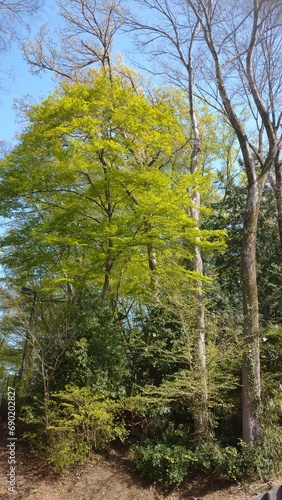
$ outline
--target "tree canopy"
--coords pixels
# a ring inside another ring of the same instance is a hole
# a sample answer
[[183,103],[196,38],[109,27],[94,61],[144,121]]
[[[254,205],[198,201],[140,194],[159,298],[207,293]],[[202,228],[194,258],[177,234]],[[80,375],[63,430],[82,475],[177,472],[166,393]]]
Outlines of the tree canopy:
[[[193,274],[181,265],[183,259],[191,259],[196,237],[201,234],[201,244],[207,248],[222,244],[222,235],[199,231],[189,213],[192,192],[199,183],[203,191],[207,190],[208,182],[199,173],[191,174],[185,164],[189,150],[188,129],[179,122],[177,107],[158,94],[153,103],[143,94],[139,94],[119,79],[111,80],[105,73],[94,75],[92,85],[64,85],[41,104],[36,106],[28,113],[29,123],[18,145],[2,163],[1,179],[2,187],[1,205],[2,215],[13,218],[13,228],[2,238],[3,264],[11,268],[18,265],[16,281],[42,282],[40,286],[47,290],[69,284],[92,283],[105,295],[111,290],[112,296],[142,293],[150,286],[152,272],[160,276],[175,273],[189,279]],[[155,266],[150,261],[150,252],[154,252]],[[218,236],[218,244],[214,238]]]
[[[278,57],[282,27],[275,20],[281,12],[281,1],[251,0],[235,4],[216,0],[167,1],[137,0],[132,11],[120,1],[59,1],[63,20],[61,46],[55,49],[43,28],[34,42],[29,42],[24,54],[35,72],[48,69],[62,80],[52,94],[25,112],[25,125],[14,146],[0,162],[0,216],[8,223],[0,238],[2,277],[1,300],[1,339],[3,387],[6,373],[13,375],[29,437],[44,449],[48,461],[58,470],[88,456],[89,452],[105,450],[114,439],[122,442],[123,449],[131,449],[136,471],[165,485],[180,484],[190,471],[197,470],[234,480],[269,475],[281,470],[281,393],[280,375],[281,369],[281,159],[281,80]],[[135,33],[138,50],[148,51],[158,66],[156,77],[165,76],[165,85],[156,87],[113,56],[114,40],[123,29],[123,35]]]

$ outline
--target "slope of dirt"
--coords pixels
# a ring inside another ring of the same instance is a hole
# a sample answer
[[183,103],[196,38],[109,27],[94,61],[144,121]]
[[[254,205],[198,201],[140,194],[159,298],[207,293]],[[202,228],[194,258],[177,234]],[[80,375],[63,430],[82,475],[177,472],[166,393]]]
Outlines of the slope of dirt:
[[[16,461],[16,487],[15,492],[8,491],[9,456],[8,439],[8,431],[5,420],[6,410],[2,408],[0,420],[0,500],[14,499],[53,500],[176,500],[184,499],[191,500],[244,500],[251,499],[257,494],[270,488],[268,484],[262,485],[254,484],[244,488],[239,485],[225,485],[221,482],[217,482],[211,478],[206,478],[193,476],[181,489],[168,493],[164,493],[153,487],[144,486],[135,478],[130,475],[126,461],[117,454],[113,454],[107,458],[96,456],[83,466],[79,466],[71,471],[60,476],[52,474],[44,462],[31,454],[28,448],[24,443],[17,441],[15,445]],[[272,486],[280,484],[278,480]]]

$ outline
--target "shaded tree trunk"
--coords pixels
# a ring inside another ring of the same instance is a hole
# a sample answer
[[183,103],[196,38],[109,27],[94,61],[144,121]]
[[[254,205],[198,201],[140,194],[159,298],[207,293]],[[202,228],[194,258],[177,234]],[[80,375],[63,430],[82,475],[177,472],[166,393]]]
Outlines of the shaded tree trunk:
[[101,295],[103,301],[107,296],[109,292],[110,288],[110,275],[112,268],[112,262],[109,260],[108,259],[105,266],[105,270],[104,281]]

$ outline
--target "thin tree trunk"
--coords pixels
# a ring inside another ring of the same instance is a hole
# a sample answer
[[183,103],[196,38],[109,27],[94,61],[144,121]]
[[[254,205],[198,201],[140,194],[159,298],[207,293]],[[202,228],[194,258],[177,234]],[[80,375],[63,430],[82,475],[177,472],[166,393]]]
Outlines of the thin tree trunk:
[[[198,400],[195,407],[194,414],[194,431],[201,434],[205,434],[208,429],[208,388],[206,364],[206,346],[205,323],[205,310],[202,280],[199,279],[195,285],[196,290],[195,294],[196,302],[196,308],[194,322],[196,335],[195,346],[196,371],[199,384]],[[200,248],[196,244],[194,251],[193,267],[194,271],[200,275],[203,275],[203,263]],[[193,198],[193,206],[191,209],[191,215],[194,219],[198,228],[199,223],[199,218],[200,196],[199,192],[195,192]]]
[[[148,265],[151,272],[150,276],[151,286],[153,294],[153,297],[156,305],[159,304],[159,282],[157,274],[157,256],[156,252],[151,243],[150,242],[147,246],[148,260]],[[149,231],[152,227],[150,223],[146,223]]]
[[[113,265],[113,262],[110,255],[112,251],[113,247],[113,242],[111,238],[109,238],[108,243],[108,247],[106,251],[105,264],[105,273],[103,286],[101,296],[103,301],[109,293],[110,287],[110,277]],[[108,179],[107,180],[108,174],[108,166],[102,151],[100,155],[100,160],[103,166],[104,173],[105,187],[105,192],[106,208],[105,210],[107,217],[108,222],[111,223],[113,214],[113,209],[111,201],[111,196],[110,185]]]
[[[109,292],[110,288],[110,276],[113,265],[113,263],[110,259],[109,256],[106,256],[105,273],[104,277],[104,281],[101,296],[102,300],[104,300],[107,296]],[[112,243],[110,239],[109,241],[109,249],[113,248],[112,247]]]
[[[199,280],[196,284],[196,291],[195,295],[196,299],[195,327],[196,333],[196,360],[199,385],[199,398],[194,411],[194,432],[201,434],[205,434],[208,429],[208,388],[206,362],[205,315],[204,300],[202,286],[202,281]],[[203,275],[203,266],[201,254],[199,247],[196,246],[194,258],[194,270]]]
[[[203,287],[202,281],[199,279],[196,284],[196,305],[195,320],[196,342],[195,348],[196,354],[196,370],[198,375],[199,385],[199,390],[198,399],[194,411],[194,431],[201,434],[205,434],[208,429],[208,389],[206,363],[205,314]],[[198,24],[196,24],[191,40],[189,52],[188,76],[189,82],[189,87],[188,91],[189,97],[189,108],[192,131],[192,138],[193,146],[191,158],[191,172],[192,174],[198,171],[200,167],[201,151],[201,144],[202,140],[198,124],[197,116],[195,111],[194,92],[194,74],[192,62],[192,51],[194,39],[198,28]],[[201,196],[197,189],[193,194],[191,211],[190,209],[191,216],[195,221],[197,230],[200,224],[200,218]],[[200,275],[203,275],[203,263],[200,248],[196,244],[194,252],[194,258],[193,265],[194,271]]]
[[46,428],[49,424],[49,401],[50,397],[49,388],[49,379],[48,372],[45,365],[43,355],[41,358],[41,371],[43,383],[44,393],[44,406],[45,420]]

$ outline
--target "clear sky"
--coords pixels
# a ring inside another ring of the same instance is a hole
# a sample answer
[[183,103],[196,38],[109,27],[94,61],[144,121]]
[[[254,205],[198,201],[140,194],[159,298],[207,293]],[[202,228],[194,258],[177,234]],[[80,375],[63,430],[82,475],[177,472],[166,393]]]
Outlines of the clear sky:
[[[0,141],[4,141],[13,142],[16,133],[20,132],[22,126],[17,119],[17,113],[14,107],[16,101],[23,98],[28,95],[38,101],[47,96],[57,84],[52,79],[52,72],[42,72],[40,76],[32,75],[19,47],[14,46],[8,53],[1,58],[0,76],[2,89],[0,87],[0,107],[1,111],[0,128]],[[60,21],[59,10],[56,4],[56,0],[44,0],[44,6],[36,16],[32,22],[31,38],[35,37],[45,22],[50,30],[50,37],[54,39],[55,34],[54,29],[59,26]],[[130,51],[130,45],[126,36],[116,37],[117,45],[116,50],[128,55]],[[5,72],[9,73],[11,68],[13,68],[13,78],[5,78]],[[128,65],[133,65],[130,61]]]
[[13,73],[14,73],[12,81],[4,81],[4,90],[1,90],[0,106],[1,112],[0,140],[11,141],[13,140],[15,133],[20,132],[21,124],[17,122],[17,114],[15,109],[13,109],[14,105],[16,99],[20,99],[29,94],[36,99],[46,96],[52,89],[55,85],[51,78],[51,75],[45,73],[42,77],[35,76],[31,75],[25,62],[20,58],[22,57],[14,49],[11,54],[12,58],[12,63],[14,67]]
[[[29,70],[27,63],[24,61],[23,56],[19,47],[13,46],[5,55],[1,57],[1,71],[0,75],[1,81],[0,102],[1,115],[0,124],[0,140],[12,141],[16,133],[20,131],[21,125],[17,121],[16,111],[13,109],[14,101],[20,99],[29,94],[36,99],[46,96],[56,85],[52,80],[52,75],[46,72],[39,76],[32,75]],[[42,24],[46,22],[53,30],[57,25],[59,21],[58,10],[55,0],[46,0],[43,7],[40,12],[32,22],[32,27],[31,36],[35,36],[38,32]],[[7,78],[10,71],[12,67],[12,78]]]

